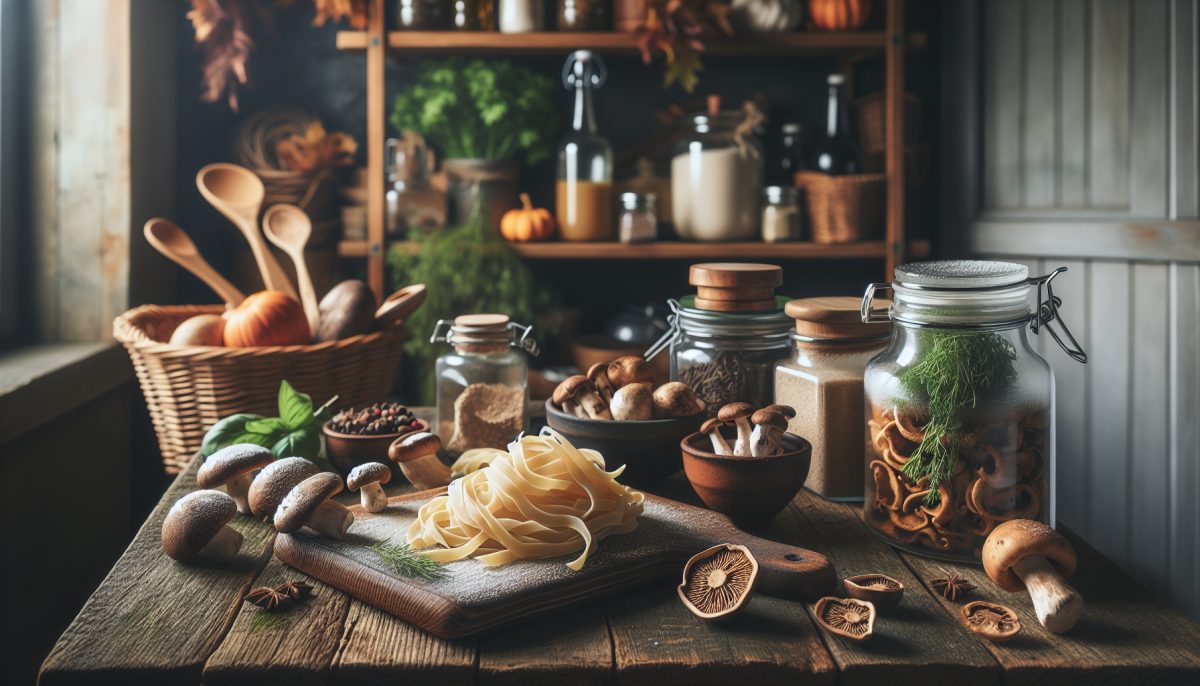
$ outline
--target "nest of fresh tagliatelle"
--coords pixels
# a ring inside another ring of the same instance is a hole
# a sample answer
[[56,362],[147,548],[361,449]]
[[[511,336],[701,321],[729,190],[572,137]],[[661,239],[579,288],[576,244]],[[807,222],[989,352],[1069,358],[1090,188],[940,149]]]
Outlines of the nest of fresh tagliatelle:
[[566,566],[575,572],[581,570],[598,542],[606,536],[634,531],[643,510],[644,495],[616,481],[625,467],[606,472],[604,457],[594,450],[578,449],[560,435],[546,427],[538,436],[523,436],[509,445],[508,450],[470,456],[475,459],[469,467],[457,465],[455,470],[466,475],[450,483],[446,494],[438,496],[422,506],[407,532],[408,543],[439,563],[475,558],[487,566],[499,566],[521,559],[558,557],[578,553]]

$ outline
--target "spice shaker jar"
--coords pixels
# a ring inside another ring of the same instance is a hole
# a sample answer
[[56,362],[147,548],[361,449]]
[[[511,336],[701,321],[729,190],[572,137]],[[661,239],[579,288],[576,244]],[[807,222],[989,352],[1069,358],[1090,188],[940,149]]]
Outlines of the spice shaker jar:
[[[868,442],[864,518],[868,525],[889,544],[920,554],[954,560],[977,561],[985,538],[1000,523],[1015,519],[1031,519],[1054,525],[1054,383],[1050,366],[1032,348],[1029,334],[1046,330],[1073,359],[1086,363],[1086,356],[1061,320],[1050,281],[1065,268],[1031,279],[1025,265],[982,261],[949,261],[907,264],[896,269],[893,283],[871,284],[863,298],[861,312],[864,323],[894,322],[889,346],[869,363],[864,374]],[[871,309],[874,293],[890,287],[894,301],[887,310]],[[1034,308],[1029,304],[1030,293],[1037,293]]]
[[512,323],[505,314],[473,314],[456,317],[452,322],[439,320],[429,341],[449,343],[453,348],[436,360],[436,430],[451,454],[482,447],[503,448],[528,426],[527,354],[537,355],[537,344],[529,335],[532,327]]
[[772,403],[775,363],[790,354],[789,332],[793,324],[782,308],[788,299],[774,296],[775,289],[782,284],[782,270],[779,266],[762,264],[708,263],[692,265],[688,282],[697,287],[697,293],[668,303],[673,313],[668,319],[670,328],[644,355],[648,360],[666,349],[670,356],[670,379],[686,383],[705,401],[711,413],[730,402],[744,401],[761,407]]
[[779,242],[800,240],[800,216],[797,191],[794,187],[773,185],[767,187],[764,191],[765,202],[762,212],[761,230],[763,242]]
[[657,236],[656,199],[655,194],[645,194],[633,192],[626,192],[621,194],[622,209],[618,221],[618,236],[621,243],[640,243],[654,241]]
[[887,346],[891,328],[888,322],[862,323],[860,315],[860,299],[856,297],[820,297],[794,300],[787,303],[785,313],[795,320],[795,330],[791,332],[792,350],[790,357],[779,362],[775,371],[775,403],[793,406],[797,415],[789,421],[789,431],[808,440],[812,446],[811,465],[805,487],[830,500],[857,501],[863,497],[863,459],[866,442],[863,424],[864,398],[863,377],[867,363]]

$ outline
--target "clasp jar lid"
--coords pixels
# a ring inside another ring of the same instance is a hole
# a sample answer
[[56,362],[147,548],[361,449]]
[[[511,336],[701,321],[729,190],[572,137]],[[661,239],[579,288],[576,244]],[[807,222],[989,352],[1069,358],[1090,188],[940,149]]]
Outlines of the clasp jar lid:
[[460,352],[496,352],[505,350],[510,346],[520,348],[535,356],[539,353],[537,343],[529,337],[532,327],[513,323],[507,315],[499,314],[471,314],[457,316],[453,321],[439,320],[430,339],[430,343],[445,342],[451,344]]

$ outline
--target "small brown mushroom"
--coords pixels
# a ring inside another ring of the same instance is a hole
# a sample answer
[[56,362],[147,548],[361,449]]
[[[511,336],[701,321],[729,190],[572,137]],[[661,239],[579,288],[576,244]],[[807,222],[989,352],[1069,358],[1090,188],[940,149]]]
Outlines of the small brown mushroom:
[[703,411],[707,406],[688,385],[674,380],[660,386],[653,392],[653,418],[668,418],[687,417]]
[[795,408],[789,405],[776,404],[766,405],[762,410],[774,411],[782,415],[789,420],[796,417],[797,414]]
[[584,375],[573,375],[561,382],[555,390],[551,400],[563,408],[564,412],[583,418],[602,419],[613,419],[607,405],[596,392],[590,381]]
[[1046,628],[1055,633],[1064,633],[1074,626],[1083,608],[1083,597],[1066,582],[1063,576],[1071,576],[1077,564],[1076,553],[1068,540],[1047,524],[1029,519],[1017,519],[1002,523],[994,529],[985,541],[982,552],[982,561],[989,578],[1001,588],[1013,592],[1028,590],[1038,619]]
[[1020,620],[1013,610],[1005,606],[984,601],[974,601],[965,605],[961,609],[961,615],[964,625],[972,632],[978,634],[998,643],[1005,642],[1017,634],[1021,628]]
[[360,503],[365,511],[375,513],[384,510],[388,503],[388,498],[382,487],[391,480],[391,470],[387,465],[377,462],[369,462],[357,466],[347,475],[346,486],[349,490],[360,492]]
[[754,590],[758,575],[758,563],[746,547],[733,544],[721,544],[707,549],[690,558],[684,567],[682,582],[677,589],[678,595],[686,607],[699,618],[709,621],[720,621],[732,617],[744,607]]
[[237,553],[243,543],[243,535],[227,525],[237,512],[237,506],[233,498],[226,494],[215,490],[200,490],[185,495],[174,504],[166,516],[162,525],[161,536],[164,552],[170,557],[181,562],[191,563],[205,556],[224,562],[231,560]]
[[738,434],[733,450],[734,455],[751,457],[750,446],[751,428],[749,419],[755,412],[753,406],[744,402],[735,402],[724,405],[718,412],[717,418],[726,423],[736,423]]
[[275,529],[282,533],[292,533],[305,526],[331,538],[341,540],[355,518],[349,508],[328,499],[342,491],[343,485],[340,476],[330,472],[321,472],[306,479],[295,486],[281,502],[274,516]]
[[874,573],[852,576],[844,579],[844,587],[848,596],[853,599],[871,602],[878,610],[882,611],[893,607],[899,603],[903,597],[904,585],[897,580],[883,574]]
[[441,448],[441,440],[434,434],[427,432],[413,432],[395,440],[388,449],[389,458],[397,463],[405,477],[416,487],[422,489],[430,489],[448,485],[452,479],[450,468],[440,460],[437,453]]
[[720,431],[720,427],[725,424],[717,418],[710,418],[701,425],[700,432],[708,436],[713,446],[714,453],[718,455],[732,455],[732,450],[723,436]]
[[592,383],[595,390],[605,404],[611,404],[613,395],[616,389],[607,376],[608,363],[596,363],[589,368],[586,374],[588,380]]
[[788,419],[781,413],[764,407],[751,415],[751,421],[755,426],[751,433],[750,446],[752,457],[768,457],[779,453],[780,447],[780,438],[788,427]]
[[246,443],[231,445],[216,451],[206,459],[198,471],[196,477],[197,486],[203,489],[213,489],[224,486],[225,490],[236,502],[238,511],[244,514],[252,514],[247,498],[254,470],[261,469],[276,460],[272,451],[258,445]]
[[876,609],[872,602],[853,599],[843,599],[835,597],[824,597],[817,601],[814,610],[818,624],[829,633],[857,642],[864,642],[873,635],[873,627],[876,615]]
[[255,477],[248,492],[248,503],[255,518],[265,522],[271,521],[279,504],[295,485],[320,471],[317,466],[305,458],[297,457],[288,457],[270,463]]
[[623,421],[639,421],[650,420],[653,416],[653,400],[651,386],[645,383],[631,383],[623,386],[615,392],[611,406],[611,419]]
[[607,375],[615,391],[628,384],[637,383],[654,384],[654,370],[650,363],[640,356],[627,355],[619,357],[608,364]]

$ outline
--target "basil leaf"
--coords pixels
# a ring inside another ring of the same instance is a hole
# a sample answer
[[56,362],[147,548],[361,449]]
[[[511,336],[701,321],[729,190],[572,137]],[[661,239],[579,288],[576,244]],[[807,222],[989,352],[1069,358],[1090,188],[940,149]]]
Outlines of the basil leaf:
[[302,457],[312,460],[319,456],[321,446],[320,431],[314,427],[308,427],[303,429],[289,432],[271,447],[272,452],[278,457]]
[[[247,432],[236,437],[230,444],[251,444],[260,446],[266,448],[270,448],[277,439],[275,435],[271,435]],[[280,457],[278,454],[276,457]]]
[[313,419],[314,414],[312,401],[309,395],[295,390],[285,379],[280,386],[278,398],[278,405],[279,417],[289,430],[297,430],[306,427]]
[[208,431],[203,439],[201,451],[206,458],[221,448],[241,442],[242,435],[246,433],[245,425],[249,422],[263,419],[259,415],[248,413],[241,413],[228,416],[216,422]]
[[282,434],[287,432],[288,428],[284,422],[278,418],[259,418],[246,423],[244,427],[245,432],[253,434],[258,434],[271,437],[276,440]]

